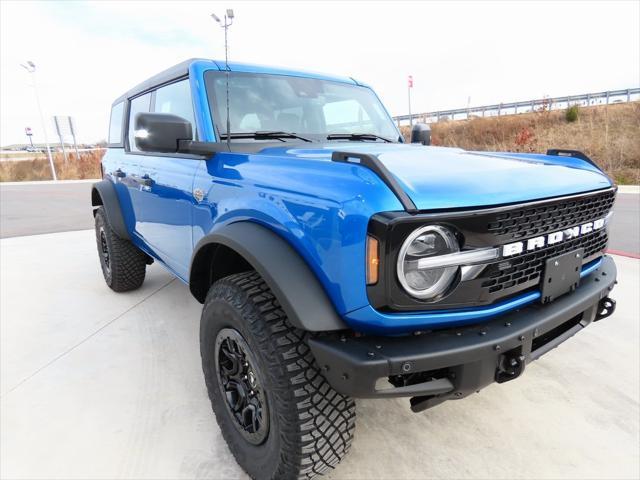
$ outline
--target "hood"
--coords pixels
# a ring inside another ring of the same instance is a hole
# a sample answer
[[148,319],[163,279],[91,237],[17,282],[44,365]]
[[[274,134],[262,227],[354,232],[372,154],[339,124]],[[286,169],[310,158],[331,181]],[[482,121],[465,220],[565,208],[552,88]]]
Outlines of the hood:
[[454,148],[434,147],[406,144],[390,144],[355,142],[341,143],[327,143],[312,149],[278,147],[267,149],[261,153],[305,159],[323,159],[330,162],[332,151],[343,151],[376,155],[393,175],[419,210],[426,210],[487,206],[522,202],[586,192],[611,187],[612,183],[608,177],[594,166],[580,159],[536,154],[475,152]]

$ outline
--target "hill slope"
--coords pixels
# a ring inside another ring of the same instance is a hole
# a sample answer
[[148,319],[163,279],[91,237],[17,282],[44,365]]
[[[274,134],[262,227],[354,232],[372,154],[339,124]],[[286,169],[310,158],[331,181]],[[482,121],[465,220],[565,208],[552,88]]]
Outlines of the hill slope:
[[[561,148],[579,150],[585,153],[607,171],[620,184],[640,184],[640,102],[633,102],[604,106],[580,107],[576,122],[567,122],[564,110],[550,111],[541,111],[525,114],[452,121],[441,121],[431,125],[433,145],[459,147],[469,150],[492,151],[543,152],[550,148]],[[402,127],[403,135],[409,136],[409,127]]]

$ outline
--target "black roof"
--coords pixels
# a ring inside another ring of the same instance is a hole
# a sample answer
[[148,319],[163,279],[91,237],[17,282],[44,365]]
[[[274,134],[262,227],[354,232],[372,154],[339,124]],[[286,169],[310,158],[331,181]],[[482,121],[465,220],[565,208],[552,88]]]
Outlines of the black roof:
[[175,65],[153,76],[129,90],[115,100],[112,105],[119,103],[126,99],[133,97],[148,90],[152,89],[162,84],[168,83],[174,80],[188,75],[189,66],[194,62],[199,60],[212,62],[214,64],[218,65],[210,59],[192,58]]
[[[218,61],[211,59],[191,58],[159,73],[139,84],[116,99],[113,103],[114,105],[162,85],[166,84],[181,78],[188,76],[190,65],[195,62],[203,62],[220,71],[226,70],[224,61]],[[286,75],[290,75],[307,78],[315,78],[325,80],[335,81],[359,85],[364,85],[349,77],[341,77],[324,74],[291,69],[239,63],[228,63],[229,71]]]

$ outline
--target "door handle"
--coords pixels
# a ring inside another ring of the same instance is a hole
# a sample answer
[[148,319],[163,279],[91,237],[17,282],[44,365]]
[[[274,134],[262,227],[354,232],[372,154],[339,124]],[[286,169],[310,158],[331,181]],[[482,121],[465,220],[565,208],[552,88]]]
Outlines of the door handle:
[[141,182],[140,180],[141,185],[148,187],[151,187],[153,184],[153,180],[148,176],[150,175],[146,174],[141,177]]

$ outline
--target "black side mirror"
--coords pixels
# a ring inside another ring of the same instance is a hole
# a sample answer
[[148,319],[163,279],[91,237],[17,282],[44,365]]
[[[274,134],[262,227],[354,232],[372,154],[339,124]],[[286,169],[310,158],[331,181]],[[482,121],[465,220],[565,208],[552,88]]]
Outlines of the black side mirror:
[[176,153],[179,149],[179,144],[181,140],[191,141],[193,137],[192,127],[189,121],[181,117],[175,115],[163,113],[138,113],[135,118],[135,144],[138,149],[145,152]]
[[430,127],[426,124],[418,123],[413,126],[411,133],[411,144],[420,143],[424,145],[430,145],[431,141],[431,132]]

